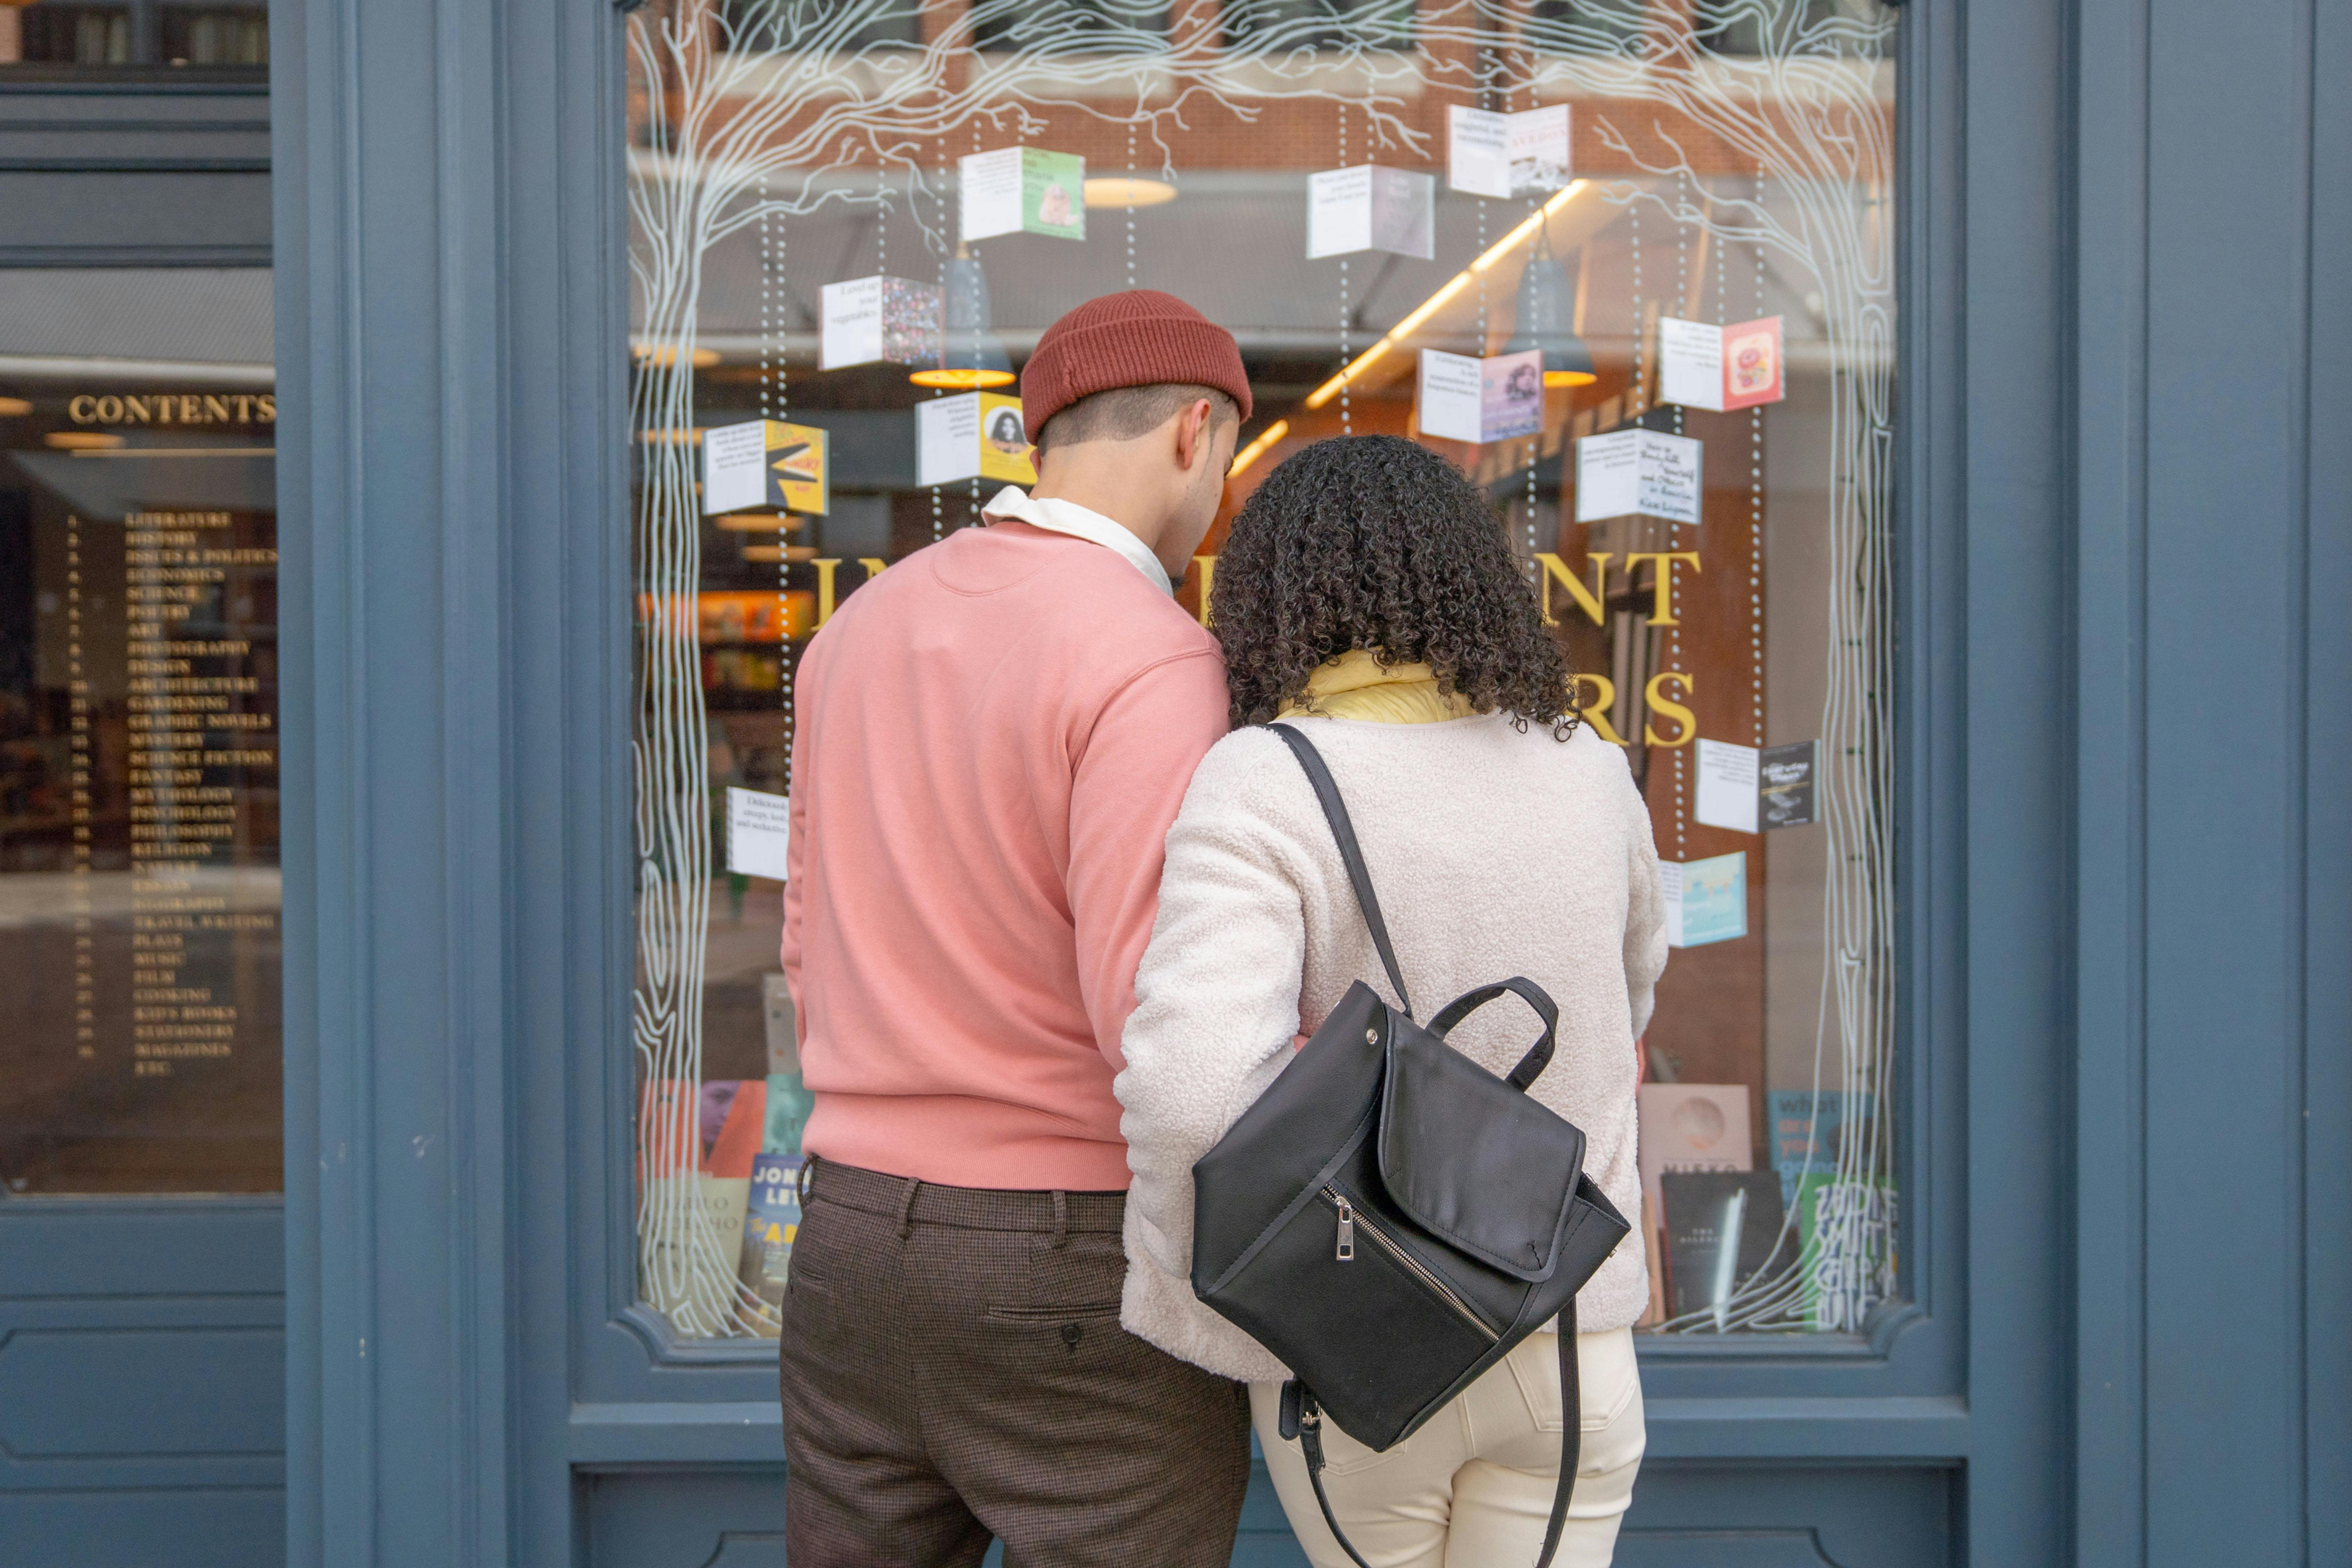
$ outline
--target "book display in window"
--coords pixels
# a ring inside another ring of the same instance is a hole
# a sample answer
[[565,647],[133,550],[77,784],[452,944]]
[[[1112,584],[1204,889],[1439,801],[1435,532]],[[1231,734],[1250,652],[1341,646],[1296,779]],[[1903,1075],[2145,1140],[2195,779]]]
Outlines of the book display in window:
[[1426,174],[1367,164],[1313,174],[1308,180],[1307,257],[1311,259],[1371,250],[1425,259],[1434,255],[1434,177]]
[[1007,234],[1026,233],[1077,240],[1086,238],[1086,212],[1084,203],[1085,161],[1082,156],[1017,145],[971,154],[961,158],[961,239],[971,242]]
[[874,363],[920,365],[938,363],[943,352],[943,293],[940,285],[884,275],[825,284],[821,289],[820,368],[826,370]]

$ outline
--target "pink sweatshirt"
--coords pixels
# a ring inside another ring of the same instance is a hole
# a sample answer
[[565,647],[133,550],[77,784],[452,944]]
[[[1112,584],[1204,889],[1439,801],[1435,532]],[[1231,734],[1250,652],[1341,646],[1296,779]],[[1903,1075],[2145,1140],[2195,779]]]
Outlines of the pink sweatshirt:
[[1112,1081],[1138,965],[1152,929],[1167,834],[1198,761],[1227,729],[1223,668],[1213,637],[1111,548],[1012,521],[960,531],[858,589],[814,639],[799,665],[782,963],[796,1006],[803,1077],[815,1100],[803,1146],[820,1157],[945,1184],[1015,1189],[1124,1190],[1129,1178]]

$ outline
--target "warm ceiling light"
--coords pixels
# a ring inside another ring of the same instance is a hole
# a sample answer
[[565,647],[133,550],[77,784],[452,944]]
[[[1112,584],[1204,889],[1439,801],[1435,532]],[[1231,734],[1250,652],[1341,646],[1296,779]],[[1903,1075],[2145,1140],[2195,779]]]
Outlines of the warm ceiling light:
[[[676,344],[654,344],[640,342],[633,345],[633,354],[640,363],[663,367],[676,365],[679,352]],[[709,368],[720,363],[721,355],[717,350],[707,348],[696,348],[689,356],[690,366],[698,369]]]
[[773,563],[781,562],[799,563],[816,559],[819,551],[814,546],[782,546],[774,544],[756,544],[746,542],[740,548],[741,559],[747,562]]
[[47,433],[44,437],[45,444],[54,448],[63,450],[108,450],[121,448],[125,445],[125,438],[119,435],[100,432],[66,430]]
[[16,397],[0,396],[0,417],[21,417],[28,416],[34,411],[34,405],[29,401]]
[[1543,384],[1549,388],[1572,388],[1593,384],[1598,381],[1598,375],[1592,373],[1579,371],[1547,371],[1543,377]]
[[1229,470],[1228,479],[1238,476],[1267,450],[1286,437],[1289,430],[1287,419],[1279,419],[1265,429],[1237,455]]
[[638,432],[638,439],[654,444],[694,444],[699,442],[702,433],[699,428],[660,428]]
[[997,387],[1012,384],[1018,379],[1012,371],[972,367],[934,367],[910,373],[909,380],[915,384],[929,388],[961,390]]
[[1477,276],[1482,275],[1529,237],[1589,184],[1580,178],[1571,182],[1408,314],[1364,353],[1307,397],[1306,407],[1320,409],[1404,336],[1412,332]]
[[1088,208],[1116,208],[1153,206],[1171,201],[1179,195],[1175,185],[1160,180],[1130,176],[1087,177],[1084,182],[1084,205]]
[[772,532],[798,530],[803,525],[800,518],[782,513],[775,514],[747,512],[719,514],[710,521],[721,531],[743,532]]

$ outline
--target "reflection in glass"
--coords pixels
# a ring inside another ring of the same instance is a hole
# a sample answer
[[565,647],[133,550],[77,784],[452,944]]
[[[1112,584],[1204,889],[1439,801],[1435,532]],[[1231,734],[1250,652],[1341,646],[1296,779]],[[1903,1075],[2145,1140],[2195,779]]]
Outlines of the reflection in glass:
[[[826,349],[825,286],[882,277],[907,300],[987,269],[990,337],[1015,366],[1069,303],[1127,286],[1169,289],[1236,331],[1258,402],[1225,506],[1301,444],[1351,431],[1409,434],[1449,454],[1483,485],[1568,651],[1594,730],[1623,746],[1678,888],[1681,932],[1647,1037],[1642,1133],[1656,1332],[1858,1331],[1895,1290],[1890,619],[1895,13],[1873,0],[1545,0],[1530,8],[1465,0],[1232,0],[1218,9],[985,0],[951,14],[908,0],[730,0],[723,9],[652,5],[631,18],[630,121],[638,621],[638,1124],[642,1290],[684,1334],[773,1333],[770,1275],[790,1258],[779,1172],[797,1160],[798,1069],[776,966],[779,885],[739,866],[729,792],[786,793],[793,665],[813,632],[877,574],[975,517],[992,485],[971,462],[918,472],[918,409],[960,389],[911,385],[906,364]],[[1013,230],[967,243],[959,185],[964,157],[1017,146],[1175,197],[1148,207],[1089,202],[1084,240],[1026,211]],[[826,510],[705,513],[697,499],[702,433],[761,419],[822,430],[830,455]],[[1307,257],[1307,176],[1369,162],[1434,177],[1434,253]],[[1431,436],[1416,396],[1422,352],[1496,356],[1517,347],[1544,356],[1538,433],[1476,443]],[[1565,110],[1571,132],[1564,184],[1549,152],[1505,160],[1503,197],[1451,176],[1448,110]],[[1645,500],[1604,507],[1593,461],[1635,446],[1660,472]],[[1105,19],[1163,26],[1148,65],[1103,46]],[[1223,531],[1213,531],[1180,597],[1199,614]]]
[[224,5],[185,0],[140,0],[131,4],[85,4],[71,0],[33,0],[0,5],[0,66],[107,68],[159,68],[180,70],[212,68],[258,74],[268,65],[268,13],[265,4]]
[[277,1191],[280,1184],[280,998],[274,426],[267,273],[17,272],[0,276],[0,985],[10,1020],[0,1035],[0,1178],[10,1194]]

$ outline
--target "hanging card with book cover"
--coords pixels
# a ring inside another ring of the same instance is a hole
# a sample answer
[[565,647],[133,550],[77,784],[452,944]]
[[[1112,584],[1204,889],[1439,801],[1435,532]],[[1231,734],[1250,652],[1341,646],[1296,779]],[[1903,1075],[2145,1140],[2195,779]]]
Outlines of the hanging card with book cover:
[[1765,748],[1760,758],[1759,809],[1762,828],[1770,829],[1814,824],[1817,820],[1815,784],[1819,743],[1816,740]]
[[1745,851],[1686,862],[1662,862],[1660,868],[1669,947],[1694,947],[1747,936],[1747,900]]
[[1780,401],[1785,395],[1782,347],[1782,318],[1777,316],[1725,327],[1664,317],[1658,323],[1658,350],[1661,361],[1660,400],[1718,413]]
[[769,420],[759,420],[710,429],[703,433],[703,510],[707,513],[775,510],[824,514],[829,504],[827,433],[820,427]]
[[1474,443],[1492,442],[1534,435],[1541,428],[1544,403],[1540,351],[1480,358],[1423,349],[1419,356],[1418,423],[1423,435]]
[[927,400],[917,404],[917,484],[929,487],[976,477],[1003,483],[1027,485],[1036,482],[1019,397],[1002,394],[979,392]]
[[1758,748],[1702,738],[1696,742],[1696,784],[1694,819],[1702,824],[1753,835],[1759,828]]
[[1570,121],[1568,106],[1558,104],[1510,114],[1458,106],[1448,106],[1448,182],[1450,188],[1480,196],[1503,198],[1558,190],[1568,183],[1570,165]]
[[1433,256],[1433,175],[1368,164],[1310,174],[1308,184],[1307,257],[1316,258],[1375,249],[1427,260]]
[[887,276],[875,276],[821,286],[820,368],[826,370],[865,363],[931,364],[941,357],[942,296],[939,285]]
[[1696,525],[1700,521],[1699,494],[1702,447],[1697,439],[1636,428],[1582,437],[1576,442],[1576,521],[1589,522],[1637,514],[1668,521]]
[[967,155],[961,159],[960,237],[968,242],[1012,233],[1027,233],[1078,240],[1086,238],[1084,195],[1085,161],[1080,155],[1016,145]]

